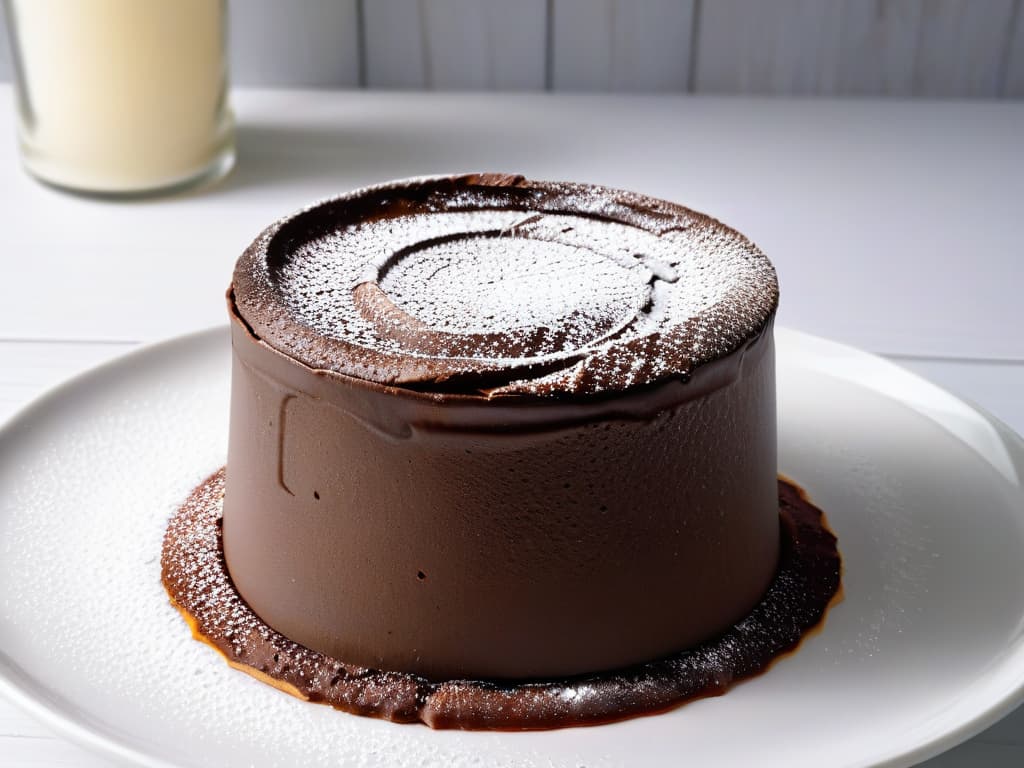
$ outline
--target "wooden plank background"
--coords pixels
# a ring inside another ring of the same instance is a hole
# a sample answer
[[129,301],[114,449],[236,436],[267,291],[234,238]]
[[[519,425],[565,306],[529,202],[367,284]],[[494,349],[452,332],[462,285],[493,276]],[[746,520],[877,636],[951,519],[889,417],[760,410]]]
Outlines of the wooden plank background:
[[[590,90],[962,98],[1024,98],[1024,0],[290,0],[229,0],[232,80],[239,85],[349,88],[524,90]],[[0,80],[10,79],[9,45],[5,34],[0,35]]]

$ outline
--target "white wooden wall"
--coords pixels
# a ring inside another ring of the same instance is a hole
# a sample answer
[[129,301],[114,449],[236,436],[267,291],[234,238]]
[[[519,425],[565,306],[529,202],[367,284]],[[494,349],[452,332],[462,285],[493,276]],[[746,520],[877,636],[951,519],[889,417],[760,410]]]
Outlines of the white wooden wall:
[[[873,95],[990,98],[1024,98],[1024,0],[230,0],[232,81],[244,85],[429,89],[634,90],[831,95]],[[6,35],[0,43],[0,80],[10,77]]]

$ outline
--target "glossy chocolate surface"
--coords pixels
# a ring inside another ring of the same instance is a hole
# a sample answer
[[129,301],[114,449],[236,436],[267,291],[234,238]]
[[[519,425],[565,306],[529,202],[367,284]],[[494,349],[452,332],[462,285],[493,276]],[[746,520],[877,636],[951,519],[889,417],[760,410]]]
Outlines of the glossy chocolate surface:
[[[770,331],[707,373],[729,382],[697,398],[699,381],[670,383],[609,400],[569,403],[449,402],[309,370],[254,340],[238,322],[233,327],[235,357],[224,525],[226,560],[240,593],[272,627],[308,647],[370,667],[414,672],[433,679],[460,677],[508,678],[574,674],[635,664],[699,642],[731,625],[759,600],[774,572],[778,542],[775,497],[774,369]],[[670,594],[674,610],[663,608]]]

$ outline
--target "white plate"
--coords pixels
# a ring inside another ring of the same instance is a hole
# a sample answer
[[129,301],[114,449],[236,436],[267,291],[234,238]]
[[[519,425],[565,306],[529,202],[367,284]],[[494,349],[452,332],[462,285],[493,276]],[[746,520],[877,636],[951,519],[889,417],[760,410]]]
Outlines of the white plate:
[[225,461],[230,343],[225,329],[217,329],[139,351],[70,382],[37,402],[0,430],[0,690],[65,734],[98,749],[146,765],[215,766],[345,766],[646,765],[903,766],[913,764],[968,738],[1013,708],[1024,690],[1024,443],[992,418],[900,368],[867,354],[796,332],[778,332],[781,470],[806,487],[830,517],[845,560],[845,600],[832,610],[822,631],[766,673],[715,699],[698,701],[671,712],[606,726],[533,733],[443,732],[352,716],[296,700],[229,668],[208,647],[194,641],[160,585],[158,556],[166,518],[193,486]]

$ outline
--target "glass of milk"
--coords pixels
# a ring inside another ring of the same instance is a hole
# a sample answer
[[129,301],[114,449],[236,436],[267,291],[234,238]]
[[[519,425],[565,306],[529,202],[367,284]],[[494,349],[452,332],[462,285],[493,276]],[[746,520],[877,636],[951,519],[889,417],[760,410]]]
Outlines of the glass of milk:
[[112,196],[132,196],[183,189],[226,174],[234,162],[232,115],[227,102],[226,9],[224,0],[4,0],[11,40],[18,102],[19,134],[24,165],[33,175],[50,184],[79,192]]

